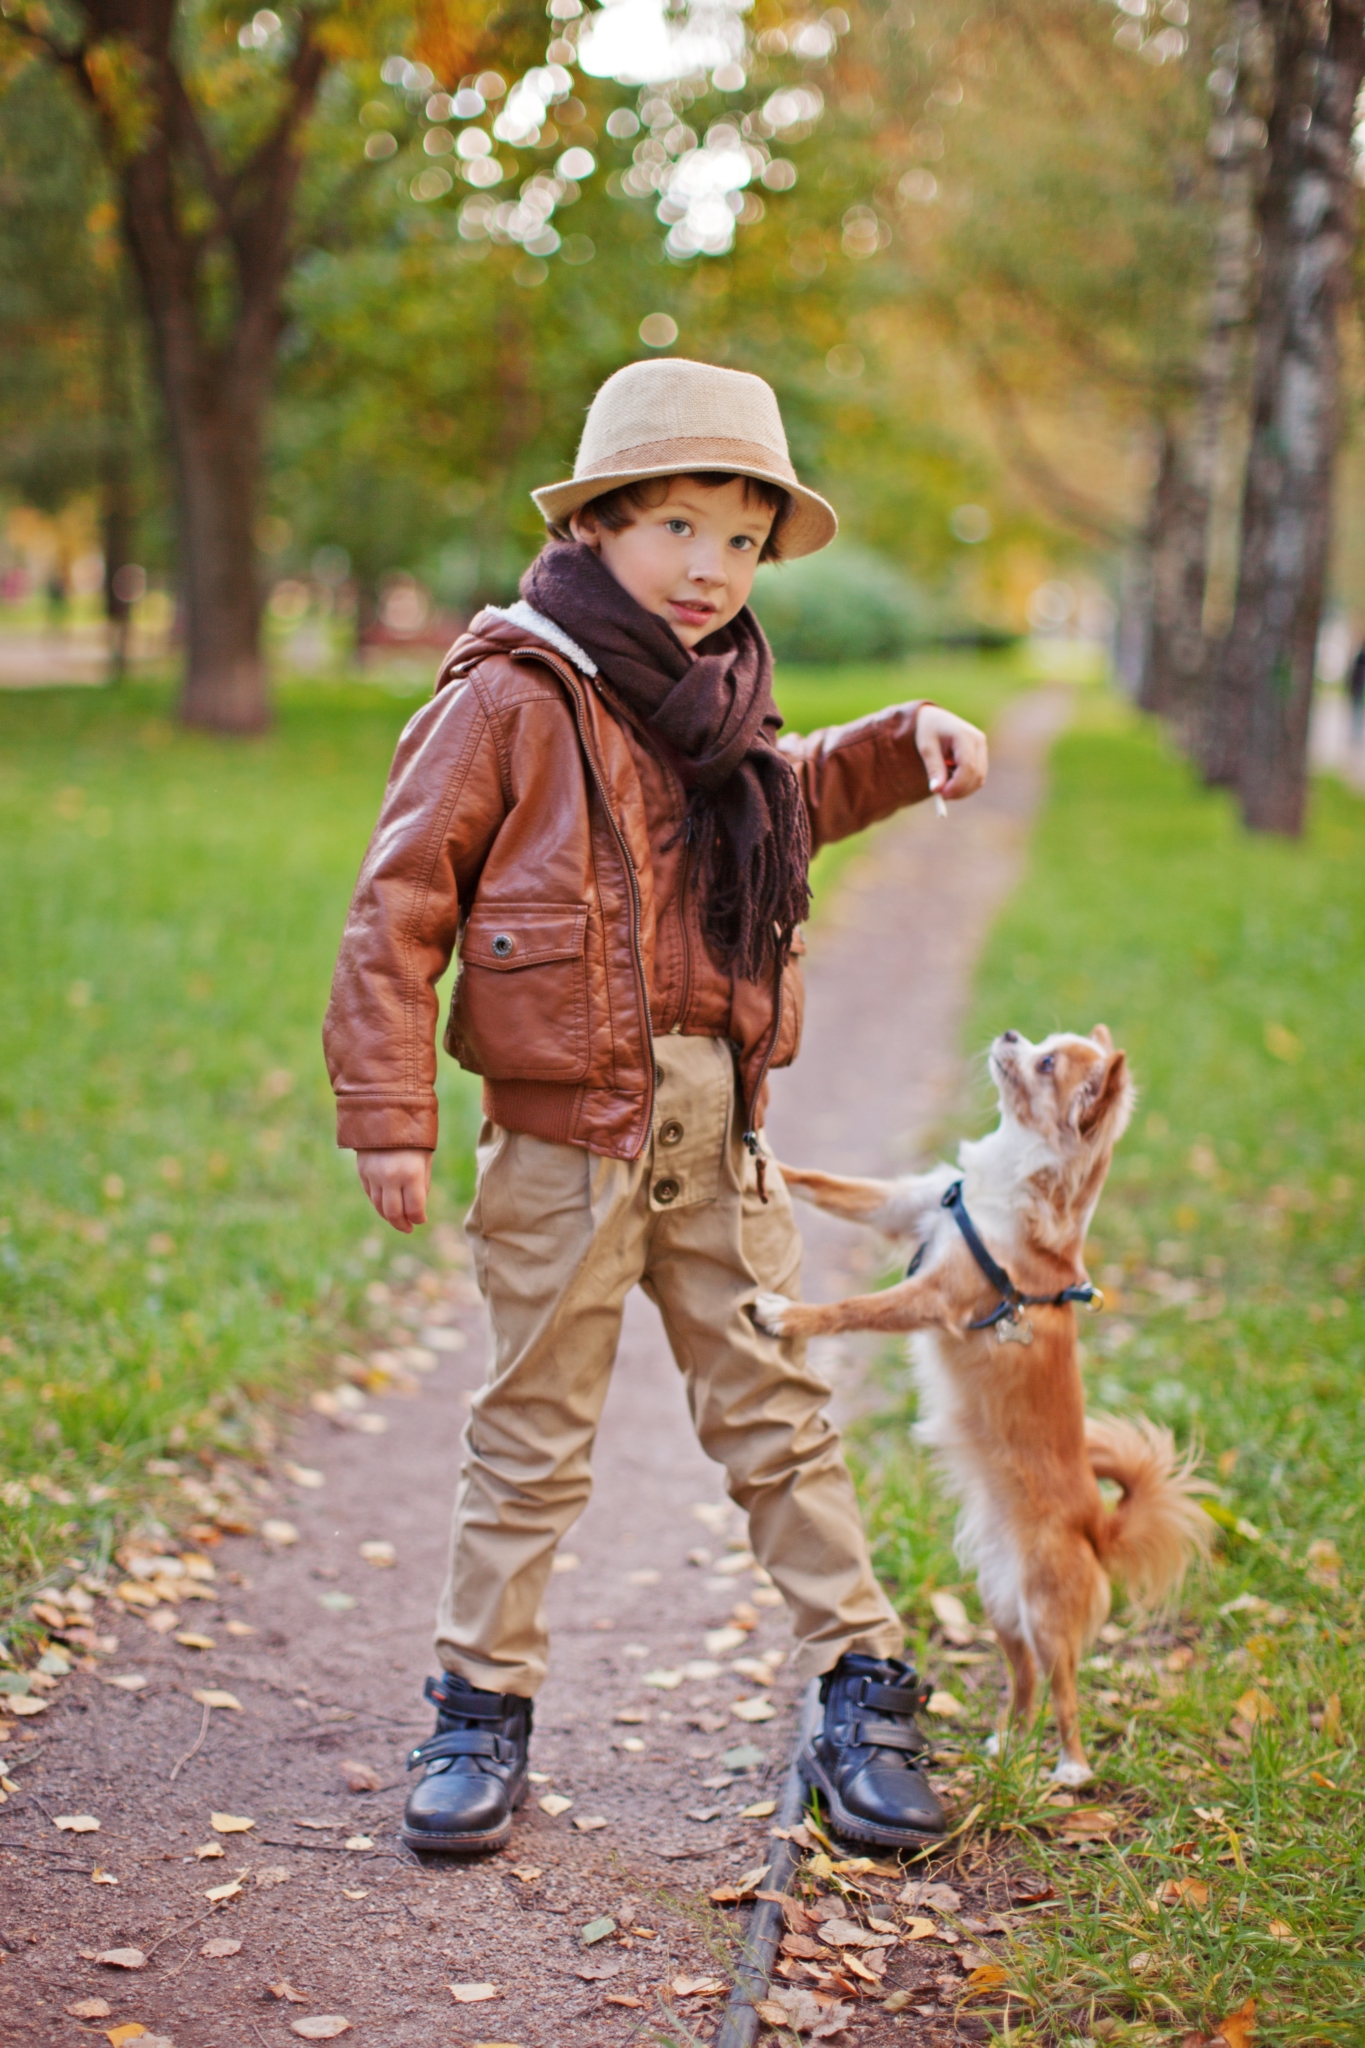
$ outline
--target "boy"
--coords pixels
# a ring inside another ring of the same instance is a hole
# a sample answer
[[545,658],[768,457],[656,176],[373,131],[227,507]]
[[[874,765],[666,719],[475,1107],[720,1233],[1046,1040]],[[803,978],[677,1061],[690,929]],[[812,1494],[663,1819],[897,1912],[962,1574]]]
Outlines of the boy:
[[324,1035],[345,1146],[377,1211],[402,1232],[423,1222],[437,1132],[433,990],[458,942],[461,963],[444,1044],[485,1086],[477,1189],[467,1222],[492,1334],[489,1380],[472,1405],[437,1633],[436,1735],[413,1752],[403,1839],[422,1852],[468,1853],[501,1847],[525,1793],[532,1699],[547,1665],[543,1597],[555,1547],[587,1502],[590,1456],[628,1290],[638,1282],[659,1305],[704,1448],[726,1466],[730,1494],[749,1516],[752,1547],[792,1609],[801,1677],[821,1676],[825,1724],[802,1761],[842,1833],[897,1848],[941,1835],[944,1815],[920,1768],[917,1676],[897,1658],[903,1631],[873,1575],[843,1452],[801,1345],[764,1336],[750,1314],[760,1290],[795,1293],[801,1249],[786,1192],[759,1136],[768,1070],[795,1057],[800,1025],[799,932],[810,852],[931,793],[957,800],[979,787],[987,765],[982,734],[935,706],[903,705],[830,732],[778,741],[769,649],[747,603],[758,561],[813,552],[835,536],[833,510],[795,477],[773,391],[757,377],[673,358],[628,365],[592,401],[572,480],[533,493],[552,535],[511,608],[482,611],[444,660],[434,699],[405,730],[347,922]]

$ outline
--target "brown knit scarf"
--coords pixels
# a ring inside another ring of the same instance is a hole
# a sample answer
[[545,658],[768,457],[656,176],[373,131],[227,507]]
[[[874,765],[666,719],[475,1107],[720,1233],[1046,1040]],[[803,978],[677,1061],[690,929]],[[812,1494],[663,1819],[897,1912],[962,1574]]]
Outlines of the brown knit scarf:
[[763,979],[788,955],[795,928],[808,913],[809,822],[796,774],[773,745],[782,720],[772,697],[772,656],[760,626],[747,606],[724,628],[687,650],[664,619],[646,611],[611,574],[594,550],[578,542],[549,543],[521,579],[521,593],[534,608],[563,628],[595,661],[610,689],[639,721],[662,739],[664,752],[689,788],[686,834],[698,851],[705,937],[719,959],[746,979]]

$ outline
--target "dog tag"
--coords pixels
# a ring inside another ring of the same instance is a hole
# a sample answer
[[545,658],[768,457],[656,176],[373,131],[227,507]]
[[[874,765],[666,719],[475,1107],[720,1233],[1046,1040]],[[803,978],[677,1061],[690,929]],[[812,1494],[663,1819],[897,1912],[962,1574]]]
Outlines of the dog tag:
[[1001,1344],[1018,1344],[1029,1346],[1033,1341],[1033,1328],[1030,1320],[1026,1317],[1014,1322],[1004,1319],[994,1325],[997,1341]]

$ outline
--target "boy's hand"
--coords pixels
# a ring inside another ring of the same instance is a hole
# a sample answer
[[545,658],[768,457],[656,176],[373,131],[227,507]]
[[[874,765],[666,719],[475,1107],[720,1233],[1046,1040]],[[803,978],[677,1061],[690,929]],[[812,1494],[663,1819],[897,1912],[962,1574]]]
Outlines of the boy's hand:
[[426,1223],[426,1204],[432,1175],[433,1153],[415,1148],[396,1150],[361,1150],[356,1155],[358,1173],[366,1193],[380,1216],[404,1234],[410,1234],[414,1227]]
[[931,794],[942,796],[947,801],[960,800],[976,792],[986,780],[988,764],[987,738],[981,731],[963,719],[935,705],[927,704],[919,710],[915,731],[916,743],[928,772]]

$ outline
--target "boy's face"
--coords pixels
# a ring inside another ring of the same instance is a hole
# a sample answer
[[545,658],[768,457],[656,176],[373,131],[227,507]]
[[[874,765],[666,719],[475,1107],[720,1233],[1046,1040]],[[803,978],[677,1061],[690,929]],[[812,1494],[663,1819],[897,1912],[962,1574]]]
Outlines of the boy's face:
[[574,514],[570,525],[576,538],[595,549],[613,576],[645,610],[666,620],[683,645],[690,648],[734,618],[748,601],[762,550],[776,515],[737,479],[713,489],[686,477],[670,478],[668,493],[658,505],[639,511],[630,525],[615,533],[605,530],[590,511]]

